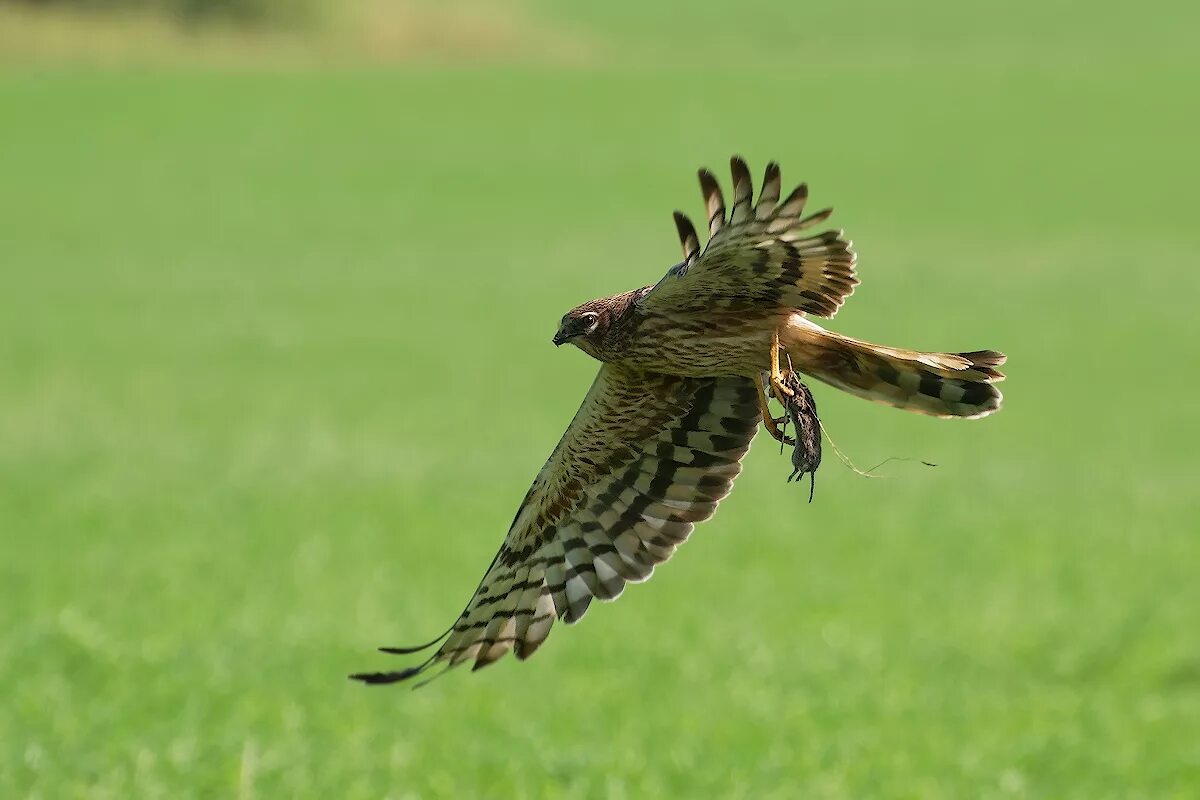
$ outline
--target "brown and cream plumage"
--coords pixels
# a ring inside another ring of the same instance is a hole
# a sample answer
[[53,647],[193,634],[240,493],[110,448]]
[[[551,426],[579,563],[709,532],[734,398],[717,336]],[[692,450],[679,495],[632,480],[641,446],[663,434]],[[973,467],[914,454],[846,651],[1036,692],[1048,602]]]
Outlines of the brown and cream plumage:
[[710,237],[703,249],[691,221],[678,211],[674,217],[685,257],[655,285],[582,304],[563,316],[554,344],[572,343],[603,363],[582,405],[522,502],[502,547],[460,617],[442,637],[416,648],[382,648],[389,653],[411,653],[442,643],[427,661],[405,670],[351,676],[369,683],[390,683],[414,677],[435,664],[487,666],[511,650],[524,660],[542,644],[556,619],[570,624],[582,618],[593,598],[614,600],[629,582],[645,581],[729,492],[760,422],[777,438],[783,437],[768,408],[767,391],[783,402],[794,393],[793,370],[867,399],[933,416],[975,418],[999,409],[1002,353],[987,350],[959,353],[926,353],[871,344],[824,330],[805,316],[833,317],[857,284],[854,250],[840,231],[812,232],[833,213],[829,208],[804,216],[808,193],[803,183],[782,200],[779,166],[768,164],[757,203],[745,162],[732,158],[733,204],[728,210],[716,179],[706,169],[699,172]]

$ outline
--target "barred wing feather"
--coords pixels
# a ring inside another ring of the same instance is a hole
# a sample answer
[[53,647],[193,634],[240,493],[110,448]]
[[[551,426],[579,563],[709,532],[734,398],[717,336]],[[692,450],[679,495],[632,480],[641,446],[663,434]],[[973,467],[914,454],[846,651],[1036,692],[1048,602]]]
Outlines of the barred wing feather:
[[[557,618],[569,624],[581,619],[593,599],[614,600],[628,583],[648,579],[656,565],[668,559],[699,522],[712,517],[720,500],[728,494],[761,419],[753,381],[743,378],[682,378],[604,365],[565,434],[524,498],[504,543],[467,606],[432,657],[419,666],[396,672],[372,673],[351,676],[374,684],[408,679],[441,662],[450,667],[473,661],[475,670],[494,662],[511,650],[523,660],[541,645]],[[389,652],[415,652],[421,648],[384,648]]]
[[811,229],[828,219],[832,212],[830,207],[804,217],[808,196],[807,184],[801,184],[780,202],[781,174],[778,165],[771,161],[766,170],[758,202],[753,204],[753,185],[746,163],[736,155],[731,161],[733,204],[728,211],[719,183],[707,169],[699,172],[710,237],[703,250],[691,220],[678,210],[674,217],[685,260],[669,271],[640,302],[643,307],[656,312],[773,311],[800,310],[820,317],[833,317],[858,283],[853,246],[838,229],[812,234]]

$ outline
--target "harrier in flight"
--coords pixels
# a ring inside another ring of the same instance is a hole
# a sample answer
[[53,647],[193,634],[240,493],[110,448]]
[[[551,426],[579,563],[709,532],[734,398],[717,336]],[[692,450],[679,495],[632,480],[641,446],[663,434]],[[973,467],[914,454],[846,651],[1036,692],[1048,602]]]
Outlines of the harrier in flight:
[[674,212],[684,258],[653,285],[584,303],[563,316],[552,342],[574,345],[602,363],[599,372],[570,425],[529,489],[498,553],[462,614],[444,635],[420,647],[381,649],[402,655],[441,645],[423,664],[402,670],[351,676],[368,683],[391,683],[412,678],[436,664],[487,666],[511,651],[525,660],[543,643],[556,619],[571,624],[583,617],[593,599],[613,600],[628,582],[644,581],[728,495],[760,423],[777,439],[790,442],[768,405],[770,395],[786,406],[801,388],[796,372],[866,399],[931,416],[977,418],[1000,409],[1003,354],[990,350],[955,353],[920,352],[868,343],[825,330],[808,317],[833,317],[858,284],[851,242],[839,230],[812,231],[831,216],[832,208],[803,216],[809,192],[803,183],[781,200],[781,173],[776,163],[768,164],[756,203],[747,165],[737,156],[731,160],[733,202],[730,208],[710,171],[699,171],[710,238],[703,247],[688,216]]

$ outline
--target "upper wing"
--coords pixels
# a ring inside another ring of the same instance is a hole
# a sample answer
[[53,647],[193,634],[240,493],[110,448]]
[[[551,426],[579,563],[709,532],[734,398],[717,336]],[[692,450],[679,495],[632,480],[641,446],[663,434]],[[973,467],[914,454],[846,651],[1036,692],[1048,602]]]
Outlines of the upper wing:
[[[494,662],[511,649],[524,660],[543,642],[556,618],[572,624],[583,616],[593,597],[608,600],[618,597],[627,581],[643,581],[693,531],[694,523],[708,519],[729,492],[760,421],[755,385],[746,378],[681,378],[604,365],[565,434],[526,495],[503,544],[478,589],[436,653],[422,665],[398,672],[352,676],[376,684],[408,679],[441,660],[452,666],[474,659],[476,669]],[[435,643],[416,648],[384,648],[389,652],[414,652]]]
[[807,235],[804,231],[826,220],[832,213],[831,207],[802,218],[808,195],[807,184],[801,184],[780,204],[781,173],[775,161],[768,164],[758,202],[752,206],[753,186],[745,161],[736,156],[730,159],[735,202],[728,216],[720,186],[709,171],[700,169],[699,176],[708,216],[710,238],[703,252],[691,220],[679,210],[674,215],[684,254],[684,262],[670,270],[641,302],[649,310],[708,310],[795,309],[824,317],[833,317],[859,282],[855,272],[855,254],[840,230]]

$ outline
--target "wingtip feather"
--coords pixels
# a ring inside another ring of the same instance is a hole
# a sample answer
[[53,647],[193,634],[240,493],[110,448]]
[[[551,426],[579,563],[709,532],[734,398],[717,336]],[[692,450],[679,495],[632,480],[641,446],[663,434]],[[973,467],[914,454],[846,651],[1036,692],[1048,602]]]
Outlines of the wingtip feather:
[[348,678],[369,685],[383,685],[401,682],[412,678],[422,673],[426,667],[422,666],[412,667],[399,671],[364,673],[355,673],[348,676]]

